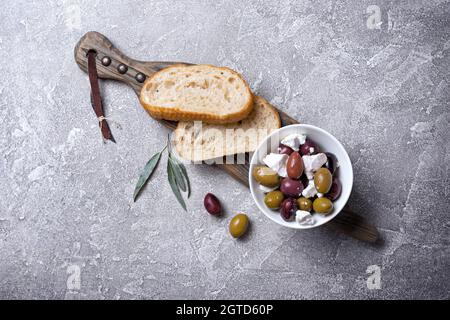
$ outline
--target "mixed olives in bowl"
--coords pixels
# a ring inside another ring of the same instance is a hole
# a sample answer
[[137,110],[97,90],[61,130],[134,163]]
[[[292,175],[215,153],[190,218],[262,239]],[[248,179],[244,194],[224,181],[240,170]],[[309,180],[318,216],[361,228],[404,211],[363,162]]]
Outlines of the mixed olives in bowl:
[[259,209],[272,220],[284,226],[299,229],[304,229],[316,227],[325,223],[333,218],[342,210],[350,195],[353,182],[353,172],[351,162],[344,148],[337,139],[324,130],[314,126],[298,124],[280,128],[267,137],[257,149],[252,158],[250,164],[249,182],[252,195]]

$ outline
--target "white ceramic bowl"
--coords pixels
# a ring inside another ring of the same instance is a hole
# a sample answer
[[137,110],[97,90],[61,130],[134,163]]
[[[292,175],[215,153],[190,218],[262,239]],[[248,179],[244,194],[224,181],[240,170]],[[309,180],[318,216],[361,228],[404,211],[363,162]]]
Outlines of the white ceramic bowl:
[[[250,162],[249,179],[249,183],[252,196],[259,209],[269,218],[280,225],[296,229],[308,229],[317,227],[326,223],[334,218],[344,207],[351,193],[353,182],[353,171],[350,159],[342,144],[332,135],[326,131],[315,126],[303,124],[295,124],[278,129],[268,136],[258,147],[254,153]],[[268,153],[272,152],[276,153],[280,142],[283,138],[294,133],[304,134],[309,138],[316,143],[322,152],[330,152],[334,154],[338,160],[339,166],[336,173],[342,184],[342,192],[339,198],[333,202],[333,210],[329,215],[325,216],[318,214],[313,214],[316,222],[312,225],[301,225],[295,221],[285,221],[281,216],[278,210],[272,210],[266,207],[264,200],[264,193],[259,187],[259,185],[252,176],[254,166],[263,164],[262,160]]]

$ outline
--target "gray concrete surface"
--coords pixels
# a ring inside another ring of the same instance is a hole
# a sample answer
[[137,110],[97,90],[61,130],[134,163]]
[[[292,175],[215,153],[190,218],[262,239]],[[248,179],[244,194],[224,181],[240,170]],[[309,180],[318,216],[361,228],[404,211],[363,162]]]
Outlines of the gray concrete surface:
[[[0,299],[59,299],[268,298],[289,299],[450,298],[449,146],[450,1],[168,1],[15,1],[3,3],[0,15],[0,121]],[[132,90],[119,83],[102,82],[107,115],[119,121],[123,129],[112,128],[118,144],[103,144],[89,102],[88,78],[73,61],[73,48],[78,39],[89,30],[101,31],[129,56],[144,60],[176,60],[229,66],[243,73],[255,91],[303,122],[323,127],[344,143],[354,164],[355,183],[350,206],[379,227],[383,241],[376,245],[365,244],[324,228],[301,232],[280,228],[256,211],[248,190],[214,167],[188,166],[194,188],[187,213],[182,211],[169,188],[162,165],[137,203],[130,201],[139,171],[151,155],[160,148],[167,131],[145,113]],[[238,211],[248,212],[252,222],[251,234],[242,241],[235,241],[227,234],[227,221]],[[226,213],[222,219],[211,217],[202,208],[203,195],[211,190],[225,203]],[[370,290],[367,285],[367,268],[372,265],[381,267],[381,290]],[[370,5],[379,6],[382,24],[376,29],[376,16],[365,12]]]

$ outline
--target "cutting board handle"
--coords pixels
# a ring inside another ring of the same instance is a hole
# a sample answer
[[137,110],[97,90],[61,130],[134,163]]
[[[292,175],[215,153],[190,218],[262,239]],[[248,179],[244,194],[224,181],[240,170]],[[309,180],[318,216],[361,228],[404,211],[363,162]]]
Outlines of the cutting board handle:
[[82,70],[87,72],[87,52],[94,51],[97,53],[96,62],[98,77],[104,79],[109,79],[121,81],[132,87],[135,92],[139,95],[140,90],[145,79],[160,70],[168,66],[175,64],[175,62],[146,62],[133,59],[127,56],[115,47],[109,39],[103,35],[94,31],[90,31],[81,38],[75,47],[74,52],[75,61]]

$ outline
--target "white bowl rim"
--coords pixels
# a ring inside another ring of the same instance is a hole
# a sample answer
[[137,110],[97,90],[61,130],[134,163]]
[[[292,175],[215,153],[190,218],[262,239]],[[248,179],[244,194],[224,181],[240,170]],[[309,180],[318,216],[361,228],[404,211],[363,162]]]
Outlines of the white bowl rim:
[[[265,216],[279,225],[294,229],[310,229],[318,227],[327,223],[337,216],[343,209],[348,201],[349,198],[352,191],[354,177],[353,174],[353,166],[346,150],[337,138],[322,128],[308,124],[293,124],[291,125],[284,126],[272,132],[272,133],[265,137],[254,152],[251,159],[249,167],[249,185],[252,197],[258,208]],[[345,186],[348,188],[347,196],[343,202],[342,206],[339,210],[335,210],[331,215],[327,216],[327,219],[313,225],[302,225],[286,221],[281,222],[275,219],[273,215],[269,215],[257,200],[255,195],[255,191],[252,184],[252,172],[253,168],[257,163],[257,159],[256,159],[258,152],[267,142],[274,135],[292,127],[308,128],[316,130],[330,138],[342,149],[345,160],[350,164],[348,174],[351,182]]]

